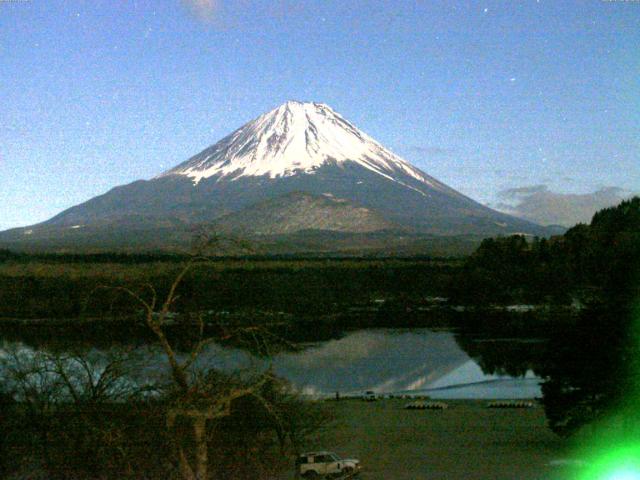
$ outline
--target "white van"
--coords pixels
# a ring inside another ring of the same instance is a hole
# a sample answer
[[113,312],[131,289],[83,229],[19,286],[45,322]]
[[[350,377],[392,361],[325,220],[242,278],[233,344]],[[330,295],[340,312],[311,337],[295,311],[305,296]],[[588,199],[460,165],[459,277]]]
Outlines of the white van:
[[296,465],[297,473],[306,479],[317,479],[325,477],[330,477],[334,478],[356,476],[360,471],[360,461],[356,459],[342,459],[333,452],[322,451],[310,452],[299,455],[296,461]]

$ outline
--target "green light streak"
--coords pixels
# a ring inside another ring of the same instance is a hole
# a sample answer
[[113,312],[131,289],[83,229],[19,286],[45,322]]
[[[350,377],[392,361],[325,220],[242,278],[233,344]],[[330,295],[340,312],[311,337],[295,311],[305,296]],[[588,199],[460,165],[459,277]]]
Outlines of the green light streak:
[[640,475],[635,471],[624,470],[624,471],[620,470],[615,472],[611,475],[607,477],[607,480],[636,480],[640,479]]
[[[605,428],[610,431],[602,436],[591,441],[587,449],[582,450],[582,457],[586,462],[586,466],[580,470],[576,480],[640,480],[640,431],[637,427],[640,419],[640,359],[632,359],[629,366],[634,382],[623,405],[611,416],[609,424],[604,423]],[[637,343],[634,350],[640,353],[640,301],[634,310],[634,319],[632,327],[633,337]],[[617,427],[614,421],[610,421],[614,418],[618,418]]]
[[578,478],[580,480],[640,480],[640,442],[633,445],[611,449],[598,456],[594,462],[588,465]]

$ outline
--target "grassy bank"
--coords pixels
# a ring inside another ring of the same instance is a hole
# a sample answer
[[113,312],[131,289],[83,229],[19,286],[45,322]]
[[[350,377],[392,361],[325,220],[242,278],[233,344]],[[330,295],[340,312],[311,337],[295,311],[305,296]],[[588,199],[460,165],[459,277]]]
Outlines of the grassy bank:
[[440,480],[473,479],[544,480],[565,478],[566,470],[553,466],[554,461],[567,458],[567,444],[547,428],[544,413],[541,407],[529,409],[488,409],[484,401],[448,401],[449,409],[440,411],[418,411],[402,409],[408,400],[388,399],[370,403],[357,400],[325,401],[335,416],[335,423],[321,432],[313,441],[303,447],[308,450],[332,450],[344,458],[351,457],[359,458],[363,465],[362,480],[414,480],[419,479]]

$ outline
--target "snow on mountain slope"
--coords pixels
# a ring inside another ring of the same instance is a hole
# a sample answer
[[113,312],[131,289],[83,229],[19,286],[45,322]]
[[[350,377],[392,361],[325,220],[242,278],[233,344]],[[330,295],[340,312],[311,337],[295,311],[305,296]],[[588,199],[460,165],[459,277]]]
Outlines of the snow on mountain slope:
[[340,165],[346,162],[353,162],[392,181],[399,183],[424,195],[429,194],[401,179],[408,176],[431,188],[445,192],[457,194],[454,190],[422,172],[384,147],[354,126],[325,104],[290,101],[246,124],[211,147],[174,168],[159,176],[182,175],[192,178],[196,185],[203,179],[214,177],[218,179],[236,180],[242,177],[266,176],[271,179],[304,173],[310,174],[323,165],[330,163]]

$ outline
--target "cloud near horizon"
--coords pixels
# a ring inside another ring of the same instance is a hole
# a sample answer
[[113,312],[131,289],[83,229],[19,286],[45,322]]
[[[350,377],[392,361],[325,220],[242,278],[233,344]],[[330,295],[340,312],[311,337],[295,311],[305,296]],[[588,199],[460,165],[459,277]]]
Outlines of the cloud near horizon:
[[494,207],[505,212],[534,222],[543,225],[559,225],[570,227],[578,223],[589,223],[594,213],[598,210],[616,205],[621,201],[632,196],[632,192],[616,187],[604,187],[592,193],[580,194],[552,192],[547,185],[533,185],[507,189],[497,193],[501,201]]

